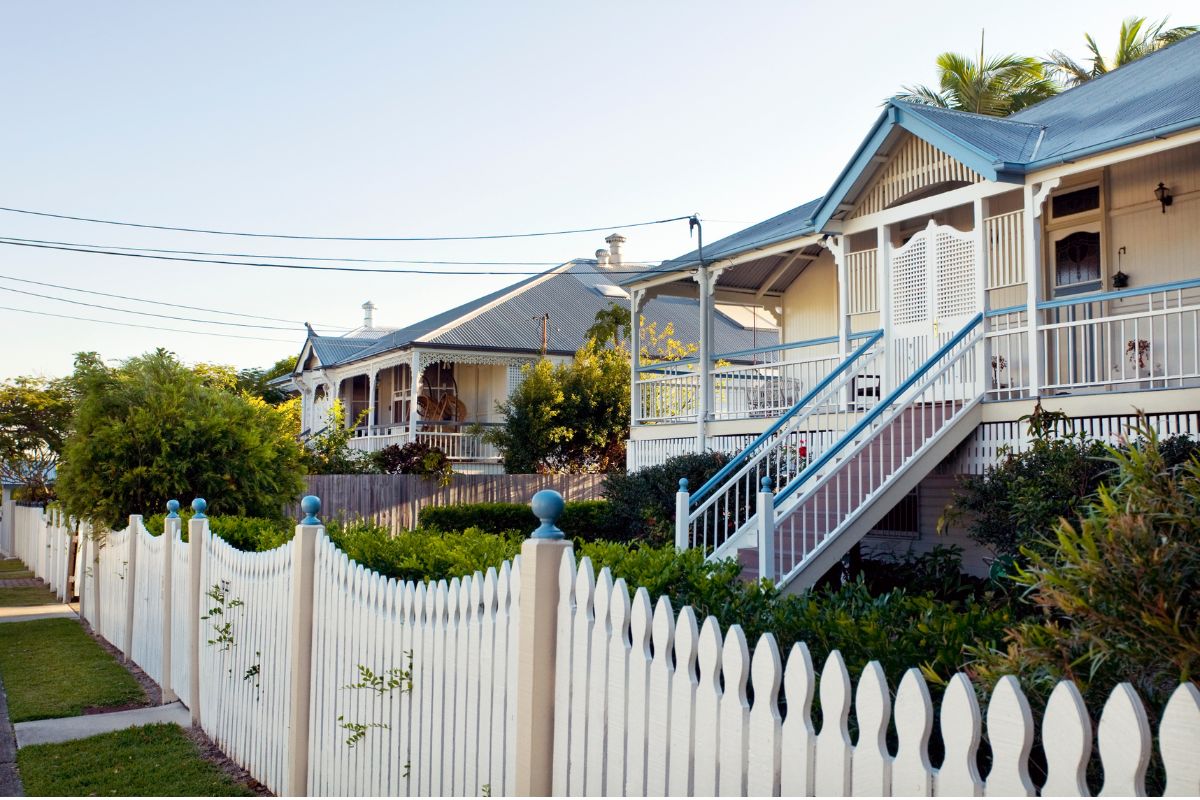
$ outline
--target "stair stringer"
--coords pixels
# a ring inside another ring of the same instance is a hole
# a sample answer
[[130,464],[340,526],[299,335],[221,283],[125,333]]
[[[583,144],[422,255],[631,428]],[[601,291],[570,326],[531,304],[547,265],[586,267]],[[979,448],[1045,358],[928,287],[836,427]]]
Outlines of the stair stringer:
[[[891,476],[882,492],[870,499],[846,517],[836,532],[826,538],[786,581],[780,582],[779,587],[785,593],[794,594],[809,588],[823,575],[836,564],[880,522],[884,516],[926,477],[969,436],[973,433],[982,421],[982,403],[977,398],[941,430]],[[744,531],[737,537],[744,545],[755,540],[749,537],[750,531]]]

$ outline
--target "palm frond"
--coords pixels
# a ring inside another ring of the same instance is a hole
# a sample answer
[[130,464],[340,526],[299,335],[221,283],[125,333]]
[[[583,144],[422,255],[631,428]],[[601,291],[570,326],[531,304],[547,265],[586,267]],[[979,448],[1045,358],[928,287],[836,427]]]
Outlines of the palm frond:
[[942,94],[928,86],[920,85],[915,87],[906,86],[902,87],[902,91],[894,95],[892,99],[907,102],[934,106],[942,108],[948,108],[947,100]]

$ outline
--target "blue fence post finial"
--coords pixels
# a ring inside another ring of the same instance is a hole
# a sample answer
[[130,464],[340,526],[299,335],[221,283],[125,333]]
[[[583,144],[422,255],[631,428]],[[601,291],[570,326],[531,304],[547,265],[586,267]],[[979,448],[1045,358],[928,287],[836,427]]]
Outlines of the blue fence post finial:
[[535,539],[551,539],[558,540],[566,538],[564,532],[556,526],[557,521],[566,506],[561,494],[554,490],[546,489],[535,493],[531,500],[531,508],[535,516],[540,520],[541,524],[530,536]]
[[300,503],[301,509],[306,515],[301,521],[301,525],[318,525],[322,524],[320,520],[316,515],[321,510],[321,502],[320,498],[314,495],[308,495],[303,498]]
[[688,492],[689,483],[688,478],[684,477],[679,479],[678,486],[678,492]]
[[166,507],[168,511],[167,518],[174,519],[180,518],[178,513],[180,506],[179,500],[171,499],[166,502]]
[[770,475],[764,475],[760,482],[761,491],[766,492],[772,492],[772,479]]
[[205,512],[207,508],[207,503],[205,499],[201,498],[196,498],[190,503],[194,513],[192,518],[199,519],[207,518]]

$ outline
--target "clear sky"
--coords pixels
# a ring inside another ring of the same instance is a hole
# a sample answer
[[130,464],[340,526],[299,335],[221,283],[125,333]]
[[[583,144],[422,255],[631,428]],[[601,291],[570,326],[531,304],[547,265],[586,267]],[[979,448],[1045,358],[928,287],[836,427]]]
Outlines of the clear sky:
[[[1057,47],[1082,58],[1085,30],[1110,49],[1121,19],[1131,13],[1196,23],[1193,3],[1136,2],[770,2],[440,3],[352,2],[70,3],[41,0],[0,6],[0,70],[5,124],[0,129],[0,206],[184,227],[301,234],[360,236],[462,235],[603,226],[700,212],[709,241],[823,194],[878,114],[880,101],[906,83],[932,82],[935,54],[947,49],[977,52],[982,27],[989,51],[1040,54]],[[253,337],[241,339],[126,328],[0,310],[0,376],[67,373],[74,352],[89,349],[118,360],[162,345],[185,359],[257,367],[298,351],[304,331],[294,323],[256,321],[286,330],[225,327],[95,309],[7,291],[14,289],[166,315],[232,321],[232,317],[88,295],[10,280],[18,278],[192,306],[349,327],[359,323],[363,301],[375,301],[377,324],[404,325],[516,280],[512,278],[321,273],[143,260],[0,245],[0,306]],[[500,242],[424,243],[325,243],[173,233],[53,220],[0,212],[0,236],[119,246],[328,257],[549,262],[593,255],[605,233]],[[655,262],[691,249],[686,222],[626,231],[628,257]]]

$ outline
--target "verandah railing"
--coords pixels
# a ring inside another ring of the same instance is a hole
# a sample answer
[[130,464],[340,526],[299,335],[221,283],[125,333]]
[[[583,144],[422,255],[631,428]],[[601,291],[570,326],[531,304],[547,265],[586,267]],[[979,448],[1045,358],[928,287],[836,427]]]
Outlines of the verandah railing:
[[[951,678],[937,710],[919,669],[887,677],[877,662],[869,663],[855,682],[840,653],[830,651],[818,676],[808,647],[796,643],[785,657],[768,632],[751,649],[742,629],[653,597],[576,558],[569,542],[550,538],[562,503],[544,499],[534,507],[544,523],[513,563],[460,579],[421,584],[385,578],[352,562],[334,548],[311,512],[290,543],[269,553],[236,552],[210,533],[206,518],[191,520],[187,542],[172,519],[158,548],[145,546],[149,535],[133,517],[126,535],[88,539],[88,597],[95,583],[168,587],[168,563],[187,590],[167,595],[184,614],[144,615],[134,592],[97,592],[94,614],[127,618],[136,661],[141,637],[161,638],[160,652],[184,653],[183,677],[155,678],[199,690],[199,723],[236,761],[277,792],[331,794],[792,795],[1029,795],[1142,794],[1150,760],[1165,774],[1167,795],[1200,793],[1200,762],[1194,756],[1195,733],[1200,727],[1200,690],[1191,682],[1176,689],[1161,715],[1155,743],[1143,705],[1129,683],[1115,687],[1095,728],[1073,683],[1057,684],[1038,723],[1015,677],[997,683],[984,710],[965,674]],[[1029,775],[1032,745],[1040,738],[1047,772],[1039,787]],[[939,725],[945,754],[936,768],[929,759],[932,726]],[[1098,749],[1101,778],[1089,784],[1087,767]],[[19,509],[35,525],[49,523],[36,509]],[[199,560],[172,561],[166,553],[193,551]],[[894,713],[896,748],[887,744]],[[822,724],[812,721],[818,694]],[[106,562],[92,557],[112,549]]]

